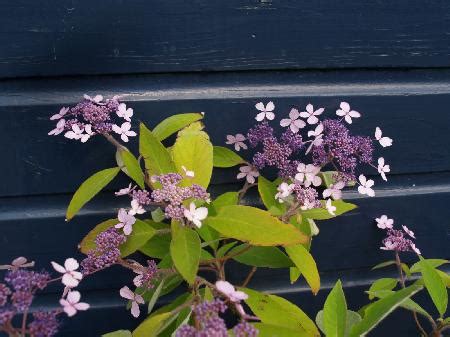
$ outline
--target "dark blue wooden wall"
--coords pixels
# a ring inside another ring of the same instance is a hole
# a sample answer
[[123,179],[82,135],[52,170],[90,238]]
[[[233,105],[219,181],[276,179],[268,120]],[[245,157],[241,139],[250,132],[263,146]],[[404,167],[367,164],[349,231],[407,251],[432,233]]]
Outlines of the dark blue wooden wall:
[[[0,142],[1,146],[0,219],[1,263],[23,254],[36,260],[41,267],[48,267],[49,261],[73,255],[80,240],[87,231],[103,219],[110,217],[120,205],[108,192],[100,195],[71,222],[64,222],[64,213],[71,194],[84,179],[96,170],[114,165],[111,146],[99,138],[83,144],[46,136],[53,124],[47,118],[61,106],[77,102],[84,93],[120,94],[135,110],[136,117],[152,127],[162,118],[178,112],[205,111],[207,127],[215,143],[222,144],[227,133],[243,132],[253,123],[255,102],[268,98],[275,101],[278,112],[287,112],[291,105],[303,106],[310,102],[325,107],[331,115],[341,100],[350,101],[364,116],[353,127],[355,131],[372,134],[375,126],[382,126],[386,134],[394,138],[394,146],[382,153],[393,169],[387,185],[377,178],[377,196],[370,200],[350,192],[345,196],[361,207],[336,221],[320,223],[320,236],[312,244],[325,287],[314,298],[302,283],[289,286],[287,271],[259,271],[251,285],[264,290],[271,290],[296,302],[313,316],[321,306],[331,284],[338,278],[343,279],[350,307],[355,310],[368,301],[363,292],[376,277],[393,273],[369,271],[372,265],[391,257],[379,249],[381,234],[374,226],[373,218],[385,213],[415,229],[419,245],[426,257],[450,258],[450,25],[450,2],[446,0],[360,0],[319,0],[315,1],[285,0],[197,0],[193,1],[123,0],[60,0],[56,1],[0,0]],[[120,270],[111,270],[83,283],[82,288],[85,299],[92,304],[92,309],[65,323],[61,336],[94,336],[119,328],[136,326],[136,322],[126,312],[117,290],[130,278]],[[371,335],[417,336],[408,314],[398,311]],[[217,171],[212,192],[234,187],[236,170]],[[57,305],[57,289],[50,289],[40,300],[40,306]],[[230,272],[234,280],[241,281],[243,271],[234,267]],[[110,185],[111,191],[123,185],[124,179]],[[248,203],[256,203],[256,197],[249,196]]]

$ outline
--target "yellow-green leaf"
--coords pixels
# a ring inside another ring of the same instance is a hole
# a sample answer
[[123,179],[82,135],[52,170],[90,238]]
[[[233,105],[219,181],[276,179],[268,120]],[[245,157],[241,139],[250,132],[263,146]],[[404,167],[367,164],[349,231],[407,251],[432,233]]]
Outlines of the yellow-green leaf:
[[200,239],[195,231],[187,227],[181,226],[175,222],[172,225],[172,240],[170,246],[170,251],[175,267],[187,282],[191,284],[193,283],[198,270],[201,251],[201,243]]
[[277,193],[277,189],[278,185],[276,181],[272,182],[268,180],[262,176],[258,176],[258,188],[259,194],[264,204],[269,212],[273,215],[279,216],[286,212],[286,205],[283,203],[279,203],[275,198],[275,194]]
[[195,122],[203,118],[202,114],[198,113],[185,113],[183,114],[179,114],[171,116],[165,119],[156,126],[152,131],[156,138],[160,141],[164,140],[173,134],[194,122]]
[[290,246],[285,248],[288,255],[305,278],[311,289],[314,294],[317,294],[320,288],[320,278],[315,260],[305,247],[301,245],[296,245],[294,246]]
[[327,337],[345,337],[347,314],[347,306],[345,296],[342,287],[341,281],[339,279],[327,297],[324,305],[323,316],[323,325],[324,331]]
[[182,181],[182,185],[187,186],[195,183],[206,188],[209,184],[211,178],[213,166],[213,147],[210,141],[201,134],[187,134],[178,137],[172,149],[173,158],[177,171],[183,175],[184,173],[182,166],[189,170],[194,172],[194,177],[192,178],[187,177]]
[[172,312],[162,313],[157,315],[153,315],[144,320],[133,332],[132,335],[134,337],[156,337],[160,331],[166,321],[172,316]]
[[273,325],[297,331],[299,335],[304,334],[308,336],[321,336],[315,324],[300,308],[285,299],[275,295],[266,294],[246,288],[240,289],[245,292],[249,297],[245,302],[250,308],[256,316],[260,318],[262,323]]
[[420,269],[424,282],[426,288],[441,317],[443,316],[447,309],[448,301],[448,295],[446,287],[443,280],[437,272],[432,266],[429,262],[420,256]]
[[303,332],[296,330],[291,329],[284,327],[262,323],[253,323],[254,327],[258,330],[258,337],[310,337],[311,335],[306,332]]
[[132,232],[127,238],[124,244],[121,245],[120,249],[122,257],[125,257],[133,253],[142,247],[156,232],[156,230],[146,222],[143,221],[136,218],[136,222],[134,223]]
[[233,151],[225,147],[218,146],[214,146],[213,149],[213,163],[214,167],[225,168],[233,167],[234,166],[245,163],[245,160]]
[[146,169],[149,175],[158,175],[166,173],[174,172],[176,171],[169,152],[153,133],[142,123],[140,125],[139,151],[144,159]]
[[[335,214],[334,216],[330,214],[326,208],[316,208],[304,211],[301,212],[302,216],[310,219],[319,220],[323,220],[330,219],[350,211],[356,208],[357,206],[353,204],[345,202],[342,200],[333,200],[332,205],[336,207]],[[322,201],[322,204],[325,205],[324,201]]]
[[266,211],[254,207],[238,205],[223,206],[214,217],[209,217],[205,220],[208,225],[215,229],[224,236],[248,242],[255,246],[267,246],[290,245],[307,242],[308,238],[295,227],[293,225],[285,223],[272,216]]
[[107,185],[111,182],[121,169],[118,167],[114,167],[97,172],[82,183],[73,196],[68,207],[66,214],[66,219],[69,220],[73,218],[80,209],[98,193]]
[[[293,264],[291,260],[277,247],[271,247],[253,246],[241,254],[234,256],[233,259],[243,264],[259,267],[278,268],[282,268],[291,267]],[[233,248],[230,252],[226,253],[229,255],[233,255],[243,250],[246,246],[246,243]]]
[[119,222],[117,219],[110,219],[101,223],[96,226],[84,237],[79,245],[80,251],[85,254],[86,254],[90,251],[96,248],[95,240],[98,235],[99,234],[105,231],[109,228],[115,225]]
[[144,181],[144,175],[142,171],[138,161],[134,155],[129,151],[128,150],[120,149],[118,151],[120,158],[121,158],[126,169],[126,174],[131,178],[143,189],[145,188]]

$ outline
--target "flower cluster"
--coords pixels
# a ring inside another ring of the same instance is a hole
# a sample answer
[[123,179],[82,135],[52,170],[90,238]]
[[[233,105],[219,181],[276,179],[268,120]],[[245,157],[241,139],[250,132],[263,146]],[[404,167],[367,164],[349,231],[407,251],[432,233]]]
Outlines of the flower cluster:
[[[79,140],[83,143],[87,142],[92,136],[99,134],[108,134],[114,132],[119,135],[124,142],[128,142],[128,137],[132,137],[137,136],[135,132],[131,130],[131,118],[133,115],[133,109],[127,108],[124,103],[120,103],[117,97],[103,101],[103,96],[97,95],[93,98],[84,94],[84,100],[73,107],[63,107],[59,112],[50,117],[50,120],[57,120],[56,127],[47,134],[56,136],[64,132],[64,136],[69,139]],[[120,126],[114,123],[116,117],[125,120]]]
[[379,248],[383,250],[388,250],[398,252],[414,252],[419,255],[421,254],[420,250],[416,246],[413,239],[416,239],[414,232],[410,230],[407,226],[403,225],[401,230],[393,229],[394,219],[389,219],[386,215],[382,215],[380,218],[376,218],[377,226],[382,229],[386,230],[386,238],[382,240],[383,246]]
[[86,258],[81,263],[83,275],[87,275],[110,266],[116,263],[120,256],[120,251],[119,247],[126,241],[126,237],[114,228],[111,228],[97,235],[95,241],[96,247],[89,251]]

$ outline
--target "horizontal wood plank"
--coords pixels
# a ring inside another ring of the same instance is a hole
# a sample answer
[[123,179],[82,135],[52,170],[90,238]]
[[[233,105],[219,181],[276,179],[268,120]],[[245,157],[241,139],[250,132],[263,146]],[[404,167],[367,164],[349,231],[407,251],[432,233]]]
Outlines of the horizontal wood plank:
[[[55,137],[46,136],[55,123],[47,119],[62,106],[72,104],[81,98],[83,93],[103,93],[106,97],[118,93],[135,111],[134,130],[140,119],[151,127],[167,116],[181,112],[204,111],[206,127],[215,145],[224,145],[226,135],[245,132],[254,122],[255,111],[254,104],[261,100],[273,100],[276,105],[277,121],[286,116],[292,105],[303,109],[309,102],[326,108],[325,116],[333,117],[341,100],[349,101],[364,116],[351,125],[351,130],[357,133],[373,136],[375,127],[380,126],[386,135],[394,138],[394,146],[383,151],[376,150],[375,156],[384,156],[390,165],[392,174],[400,174],[450,171],[450,134],[448,130],[450,115],[446,112],[450,103],[450,90],[449,71],[388,72],[382,71],[353,73],[341,72],[301,74],[295,72],[216,75],[156,76],[129,76],[121,78],[79,78],[68,80],[27,80],[7,81],[0,83],[0,143],[10,145],[3,148],[1,173],[5,180],[0,186],[0,196],[60,193],[73,192],[80,183],[94,172],[115,165],[114,148],[99,136],[85,144],[65,139],[62,135]],[[235,182],[236,169],[218,170],[213,183]],[[126,182],[120,179],[110,187],[117,188]],[[136,148],[136,139],[131,142],[131,147]],[[377,173],[372,168],[366,173]]]
[[334,1],[260,0],[200,1],[118,0],[92,1],[84,0],[38,1],[19,0],[0,3],[0,77],[37,76],[87,74],[109,74],[278,69],[401,67],[449,67],[450,45],[450,3],[444,0],[354,1],[350,0]]

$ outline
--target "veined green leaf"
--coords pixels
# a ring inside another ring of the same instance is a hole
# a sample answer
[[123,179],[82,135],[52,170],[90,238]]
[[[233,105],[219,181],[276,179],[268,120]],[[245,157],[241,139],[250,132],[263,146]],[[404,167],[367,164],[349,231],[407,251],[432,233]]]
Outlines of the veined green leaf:
[[128,330],[119,330],[105,334],[102,335],[102,337],[132,337],[132,335],[130,331]]
[[441,317],[443,316],[447,309],[448,301],[448,295],[446,287],[441,277],[428,261],[423,258],[419,256],[421,260],[420,262],[420,269],[424,282],[426,288]]
[[377,280],[370,286],[369,290],[369,298],[370,300],[374,299],[374,296],[370,294],[370,292],[375,292],[381,290],[390,290],[394,289],[397,286],[398,280],[393,278],[382,278]]
[[125,167],[126,168],[125,173],[131,178],[143,189],[145,188],[144,181],[144,175],[142,171],[138,161],[134,155],[129,151],[124,149],[119,149],[118,153]]
[[[361,316],[358,313],[351,310],[347,310],[346,315],[345,331],[345,335],[343,336],[348,336],[353,326],[354,325],[358,323],[362,320]],[[323,310],[322,310],[317,313],[316,318],[316,323],[320,330],[325,333],[324,327],[323,316]]]
[[171,238],[170,232],[165,234],[159,234],[152,237],[142,246],[138,249],[147,256],[161,259],[169,253]]
[[131,234],[127,238],[124,244],[121,245],[120,249],[122,257],[125,257],[133,253],[142,247],[156,232],[156,230],[146,222],[141,220],[137,219],[133,226],[133,230]]
[[[247,250],[241,254],[235,256],[233,259],[243,264],[259,267],[278,268],[284,268],[293,266],[292,262],[279,248],[275,247],[270,247],[254,246]],[[247,245],[243,244],[236,247],[231,250],[228,254],[232,255],[239,252]]]
[[407,299],[413,295],[423,287],[417,285],[413,285],[406,288],[400,290],[367,306],[365,310],[365,314],[361,322],[354,325],[350,333],[350,337],[355,337],[364,336],[370,331],[381,321],[386,317],[399,306]]
[[139,151],[144,159],[146,169],[149,175],[158,175],[172,172],[176,172],[176,170],[169,152],[153,133],[142,123],[140,125]]
[[217,258],[221,258],[225,256],[226,253],[238,243],[237,241],[235,241],[225,244],[218,249],[216,255]]
[[253,324],[258,331],[258,337],[307,337],[311,336],[309,333],[297,330],[290,329],[288,328],[275,325],[272,325],[264,323],[253,323]]
[[171,116],[165,119],[156,126],[152,131],[156,138],[160,141],[165,139],[192,123],[197,121],[203,118],[202,114],[198,113],[182,113],[184,114],[179,114]]
[[[429,265],[433,268],[437,268],[441,266],[450,262],[449,260],[439,259],[423,259],[426,260]],[[410,269],[411,273],[417,273],[421,272],[421,261],[418,262],[412,265]]]
[[301,337],[301,334],[306,334],[306,336],[321,336],[314,322],[297,306],[283,298],[273,295],[261,293],[247,288],[240,289],[245,292],[249,297],[245,302],[250,308],[256,316],[260,318],[262,323],[277,326],[297,331]]
[[317,294],[320,288],[320,277],[318,272],[316,263],[314,259],[304,246],[300,245],[296,245],[294,246],[289,246],[285,248],[288,255],[305,278],[311,289],[314,294]]
[[245,160],[233,151],[225,147],[219,146],[214,146],[213,149],[213,163],[214,167],[223,168],[227,168],[235,166],[241,164],[245,163]]
[[392,260],[388,261],[386,261],[378,264],[373,267],[372,266],[372,270],[383,268],[388,266],[395,265],[396,263],[396,261]]
[[153,293],[153,294],[149,301],[147,311],[150,314],[152,311],[156,302],[160,296],[161,293],[163,289],[165,283],[165,279],[163,278],[158,285]]
[[278,216],[284,214],[286,211],[286,204],[278,202],[275,198],[277,191],[278,186],[277,181],[272,182],[268,180],[262,176],[258,176],[258,188],[259,194],[265,206],[269,212],[273,215]]
[[184,178],[181,184],[185,186],[188,186],[194,183],[207,188],[211,178],[213,166],[213,147],[210,141],[201,134],[186,134],[188,135],[179,136],[172,148],[172,155],[177,171],[184,175],[183,166],[187,169],[194,172],[194,177],[190,177]]
[[224,236],[237,239],[242,241],[246,241],[255,246],[266,246],[289,245],[306,242],[308,238],[291,224],[287,224],[272,216],[267,212],[253,207],[237,205],[225,206],[219,210],[217,215],[213,217],[209,217],[205,220],[207,224],[215,229]]
[[133,331],[132,336],[135,337],[156,337],[164,325],[164,324],[172,315],[171,311],[170,312],[162,313],[157,315],[151,316],[146,319]]
[[324,306],[323,315],[323,321],[324,331],[327,337],[343,337],[345,336],[347,313],[347,306],[345,296],[342,287],[341,281],[338,280],[326,299]]
[[200,239],[195,231],[187,227],[181,226],[177,223],[172,223],[172,239],[170,247],[170,251],[175,267],[189,284],[193,283],[198,270],[201,250],[201,243]]
[[301,275],[301,271],[296,267],[291,267],[289,268],[290,276],[290,283],[292,284],[296,282]]
[[96,173],[83,182],[74,194],[71,200],[66,213],[66,219],[68,220],[72,219],[85,204],[89,201],[97,194],[107,185],[111,182],[121,169],[119,167],[115,167],[100,171]]
[[[353,204],[345,202],[342,200],[333,200],[332,205],[336,207],[335,216],[331,215],[326,208],[316,208],[308,210],[302,211],[301,214],[304,217],[315,220],[323,220],[330,219],[350,211],[356,208],[357,206]],[[322,201],[322,204],[325,205],[324,201]]]
[[217,197],[208,207],[208,215],[211,216],[215,216],[220,209],[225,206],[236,205],[238,202],[239,193],[231,191],[232,192],[226,192]]

